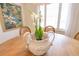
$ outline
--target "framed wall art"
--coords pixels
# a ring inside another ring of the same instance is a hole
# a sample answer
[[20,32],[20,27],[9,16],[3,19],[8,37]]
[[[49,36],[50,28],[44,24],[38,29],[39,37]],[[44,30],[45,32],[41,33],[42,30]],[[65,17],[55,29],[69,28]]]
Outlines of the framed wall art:
[[2,18],[1,20],[2,26],[4,31],[14,29],[19,27],[22,26],[22,19],[21,10],[21,6],[15,4],[7,3],[0,3],[0,9],[2,10],[0,10]]

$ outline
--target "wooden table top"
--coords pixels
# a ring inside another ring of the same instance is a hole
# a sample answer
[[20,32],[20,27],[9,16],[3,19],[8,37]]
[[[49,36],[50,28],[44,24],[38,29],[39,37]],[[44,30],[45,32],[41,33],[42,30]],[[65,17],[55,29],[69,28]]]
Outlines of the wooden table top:
[[[76,56],[74,55],[78,56],[79,54],[79,41],[75,39],[72,39],[66,36],[59,34],[55,34],[55,38],[53,44],[46,54],[44,55],[47,56]],[[33,55],[25,46],[25,41],[23,39],[19,39],[19,37],[17,37],[15,38],[10,40],[0,45],[0,56],[32,56]]]

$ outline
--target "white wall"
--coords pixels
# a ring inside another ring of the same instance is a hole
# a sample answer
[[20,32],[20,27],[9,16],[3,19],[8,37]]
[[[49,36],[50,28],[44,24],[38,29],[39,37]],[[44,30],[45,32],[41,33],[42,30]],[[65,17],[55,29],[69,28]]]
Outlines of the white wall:
[[3,32],[1,25],[0,26],[0,44],[1,44],[8,40],[17,36],[19,36],[19,29],[13,30],[7,32]]
[[6,32],[2,32],[0,35],[0,44],[3,43],[8,40],[13,38],[17,36],[19,36],[19,29],[15,30]]

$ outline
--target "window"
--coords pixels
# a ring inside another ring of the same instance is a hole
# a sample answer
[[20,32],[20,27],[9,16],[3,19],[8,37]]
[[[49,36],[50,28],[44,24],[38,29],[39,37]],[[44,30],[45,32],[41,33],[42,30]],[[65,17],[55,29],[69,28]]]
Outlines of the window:
[[[41,13],[43,17],[42,19],[45,21],[42,21],[42,26],[44,26],[44,22],[46,22],[45,26],[46,24],[46,26],[49,25],[50,25],[60,30],[62,29],[65,30],[66,22],[68,14],[69,8],[69,4],[55,3],[51,4],[45,4],[40,6]],[[46,17],[46,19],[44,18]],[[45,6],[46,6],[46,7],[45,8]],[[46,16],[45,15],[46,13]]]
[[69,10],[70,5],[68,4],[62,4],[61,14],[60,19],[61,17],[60,22],[60,27],[59,28],[61,29],[65,29],[68,16],[70,15],[68,15],[70,8]]
[[47,13],[46,18],[46,26],[49,25],[53,26],[53,27],[57,28],[58,15],[59,8],[59,4],[51,4],[47,5],[47,11],[46,15]]

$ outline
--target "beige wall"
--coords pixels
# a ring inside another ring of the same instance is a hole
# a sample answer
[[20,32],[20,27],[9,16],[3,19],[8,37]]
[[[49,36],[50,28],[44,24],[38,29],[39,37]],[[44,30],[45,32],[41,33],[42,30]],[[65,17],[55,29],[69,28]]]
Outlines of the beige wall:
[[33,4],[22,4],[23,9],[22,7],[23,13],[22,12],[23,18],[23,25],[26,26],[30,27],[32,32],[34,31],[34,29],[33,20],[29,11],[28,10],[30,9],[35,12],[36,12],[37,8],[37,5]]

